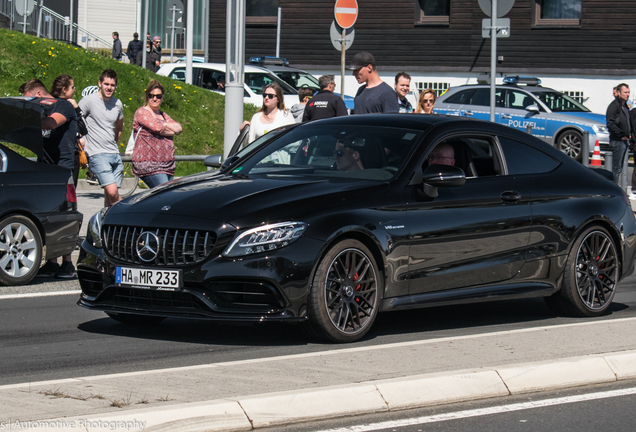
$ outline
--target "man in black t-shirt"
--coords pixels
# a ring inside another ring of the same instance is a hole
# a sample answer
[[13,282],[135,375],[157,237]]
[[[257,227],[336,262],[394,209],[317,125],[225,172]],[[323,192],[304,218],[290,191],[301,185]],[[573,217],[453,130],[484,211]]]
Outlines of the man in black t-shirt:
[[399,111],[397,96],[393,89],[379,77],[376,67],[376,63],[373,55],[367,52],[360,52],[353,57],[352,62],[348,69],[353,71],[353,74],[359,83],[365,83],[366,85],[359,88],[354,101],[355,105],[354,110],[354,114],[377,113],[398,113]]
[[[74,107],[67,100],[53,98],[39,79],[32,79],[20,87],[20,91],[24,96],[44,98],[39,103],[53,106],[51,113],[41,119],[43,138],[44,160],[48,162],[69,169],[69,175],[73,175],[76,136],[77,130],[77,118]],[[49,259],[45,265],[40,268],[36,277],[43,277],[76,278],[76,272],[70,255],[64,255],[62,265],[58,265],[56,258]]]

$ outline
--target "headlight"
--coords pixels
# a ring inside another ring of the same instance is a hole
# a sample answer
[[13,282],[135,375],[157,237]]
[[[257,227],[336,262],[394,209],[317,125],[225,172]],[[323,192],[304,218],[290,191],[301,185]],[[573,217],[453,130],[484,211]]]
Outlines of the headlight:
[[592,127],[595,132],[598,133],[605,133],[605,134],[609,133],[608,129],[606,126],[600,125],[593,125]]
[[87,228],[87,233],[86,240],[90,242],[95,248],[102,249],[101,235],[101,231],[102,221],[104,216],[108,210],[108,207],[104,207],[104,208],[90,218]]
[[297,240],[305,231],[307,224],[302,222],[288,222],[268,225],[248,230],[238,235],[221,255],[228,257],[233,257],[242,256],[265,252],[279,249],[288,245]]

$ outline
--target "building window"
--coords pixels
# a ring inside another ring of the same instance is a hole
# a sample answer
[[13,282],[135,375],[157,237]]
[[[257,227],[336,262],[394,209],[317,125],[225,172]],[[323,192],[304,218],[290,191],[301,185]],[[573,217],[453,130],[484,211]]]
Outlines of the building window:
[[450,9],[451,0],[417,0],[415,3],[415,24],[436,25],[449,25]]
[[565,95],[569,96],[574,99],[578,102],[582,104],[587,101],[588,98],[585,97],[583,91],[562,91]]
[[435,91],[437,97],[438,97],[450,88],[450,83],[444,82],[415,82],[415,86],[419,93],[427,89],[431,89]]
[[277,0],[246,0],[246,23],[259,24],[276,24],[277,20],[279,1]]
[[554,26],[558,27],[565,26],[580,26],[582,9],[582,0],[534,0],[535,6],[533,11],[534,15],[534,22],[535,26]]

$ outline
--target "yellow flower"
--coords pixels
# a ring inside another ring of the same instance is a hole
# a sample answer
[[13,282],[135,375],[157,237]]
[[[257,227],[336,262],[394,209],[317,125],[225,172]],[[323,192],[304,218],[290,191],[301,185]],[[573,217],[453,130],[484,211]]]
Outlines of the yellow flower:
[[75,49],[76,50],[78,50],[77,46]]
[[35,44],[36,42],[37,41],[33,41],[32,44]]
[[52,54],[50,50],[48,53],[48,55],[51,55]]
[[55,57],[55,54],[53,54],[52,57]]
[[129,100],[132,100],[132,98],[129,98]]

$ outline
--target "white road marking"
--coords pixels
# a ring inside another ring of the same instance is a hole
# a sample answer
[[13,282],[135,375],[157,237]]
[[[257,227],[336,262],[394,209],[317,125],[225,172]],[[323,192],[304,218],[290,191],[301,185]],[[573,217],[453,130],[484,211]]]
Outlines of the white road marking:
[[609,320],[580,322],[567,324],[529,328],[478,334],[438,338],[363,347],[348,348],[325,351],[261,358],[206,364],[173,368],[160,369],[83,377],[78,377],[49,381],[12,384],[0,386],[0,390],[42,385],[51,385],[57,383],[66,383],[70,380],[83,381],[97,380],[146,375],[168,373],[237,366],[303,358],[319,357],[357,352],[363,352],[439,343],[482,338],[497,336],[534,332],[540,332],[562,328],[586,326],[590,325],[609,324],[636,321],[636,317]]
[[564,404],[575,403],[608,398],[624,396],[636,394],[636,388],[625,389],[592,393],[581,395],[562,397],[529,402],[512,404],[479,409],[467,410],[435,415],[392,421],[381,422],[364,425],[359,425],[343,428],[324,430],[317,432],[365,432],[391,428],[402,427],[460,419],[524,410]]
[[34,293],[14,294],[0,295],[0,300],[11,299],[29,298],[42,297],[54,296],[69,295],[77,295],[81,294],[81,290],[70,290],[68,291],[60,291],[48,292]]

